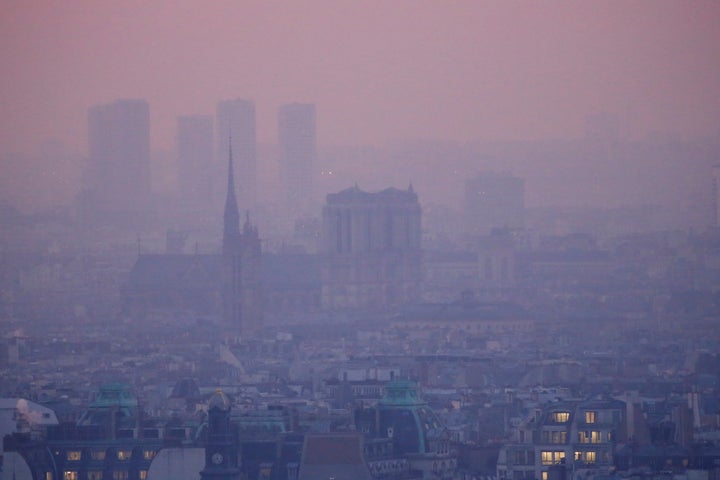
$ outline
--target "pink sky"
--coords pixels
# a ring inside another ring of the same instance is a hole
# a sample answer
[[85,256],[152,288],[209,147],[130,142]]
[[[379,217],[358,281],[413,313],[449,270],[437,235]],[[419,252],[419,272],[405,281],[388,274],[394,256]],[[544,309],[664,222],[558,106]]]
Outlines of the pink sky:
[[52,136],[83,152],[86,148],[86,111],[89,106],[122,98],[145,98],[150,102],[153,146],[172,149],[176,115],[213,112],[218,99],[240,97],[256,100],[259,141],[275,142],[277,106],[296,101],[317,103],[320,144],[376,143],[395,138],[424,138],[458,140],[565,138],[582,135],[584,115],[605,111],[619,115],[628,135],[641,136],[657,130],[684,137],[718,134],[720,122],[720,1],[405,1],[343,1],[333,0],[285,1],[57,1],[6,0],[0,13],[0,152],[29,151],[39,142]]

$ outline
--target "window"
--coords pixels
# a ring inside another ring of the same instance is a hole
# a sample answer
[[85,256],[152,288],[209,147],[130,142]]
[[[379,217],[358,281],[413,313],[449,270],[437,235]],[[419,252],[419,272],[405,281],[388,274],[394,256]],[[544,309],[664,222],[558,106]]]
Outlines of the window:
[[118,450],[117,453],[117,459],[120,460],[129,460],[131,457],[131,451],[127,450]]
[[549,465],[558,464],[562,462],[565,458],[565,451],[541,451],[541,459],[542,465]]
[[596,463],[597,456],[597,452],[593,451],[588,451],[584,452],[580,451],[575,451],[574,456],[575,461],[581,462],[585,462],[587,464],[592,464]]
[[570,413],[568,412],[553,412],[552,414],[552,418],[554,422],[559,423],[564,423],[568,422],[570,417]]
[[66,452],[67,460],[70,461],[77,461],[81,460],[81,451],[68,451]]
[[117,471],[113,471],[113,480],[127,480],[128,478],[128,471],[124,470],[115,470]]
[[45,475],[45,480],[53,480],[53,476],[51,472],[46,472]]
[[154,450],[145,450],[144,453],[144,459],[147,460],[151,460],[155,457],[156,453]]
[[139,473],[139,479],[142,480],[147,480],[147,470],[140,470]]
[[548,473],[547,471],[543,471],[542,474],[542,480],[548,480]]
[[592,424],[596,423],[597,413],[598,412],[592,411],[586,411],[585,414],[585,423]]
[[94,460],[104,460],[106,456],[106,452],[103,450],[95,450],[91,452],[91,458]]
[[519,450],[514,452],[514,465],[530,465],[534,464],[534,451],[530,450]]
[[602,432],[598,431],[578,431],[579,442],[582,443],[593,443],[593,444],[602,442]]
[[65,471],[64,474],[64,480],[78,480],[78,472],[76,471]]
[[566,443],[567,437],[567,431],[543,431],[543,442],[546,443],[558,444],[562,444]]
[[103,472],[101,471],[88,471],[87,476],[87,480],[102,480],[102,476]]

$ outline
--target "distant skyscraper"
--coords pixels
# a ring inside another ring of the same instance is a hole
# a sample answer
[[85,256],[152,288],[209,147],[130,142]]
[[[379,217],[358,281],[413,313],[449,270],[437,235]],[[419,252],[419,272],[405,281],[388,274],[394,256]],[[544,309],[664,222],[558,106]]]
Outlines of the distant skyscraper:
[[303,104],[295,103],[281,106],[278,114],[279,140],[281,152],[280,163],[286,188],[288,206],[290,213],[296,217],[309,215],[312,211],[312,198],[313,194],[312,181],[313,164],[316,156],[316,110],[314,104]]
[[88,220],[116,223],[126,225],[137,225],[145,222],[151,209],[149,105],[144,99],[128,99],[91,107],[88,112],[89,144],[89,162],[85,177],[80,207]]
[[179,209],[196,219],[209,217],[213,211],[213,191],[212,187],[213,159],[213,120],[211,116],[199,115],[178,117],[176,138],[179,198]]
[[496,229],[507,229],[514,230],[524,228],[524,180],[507,174],[490,173],[481,174],[474,178],[467,181],[465,186],[464,211],[467,233],[479,235],[487,235]]
[[[231,138],[237,176],[238,201],[240,209],[247,210],[254,210],[256,199],[257,165],[256,122],[255,103],[249,100],[237,99],[219,101],[216,112],[216,159],[225,158],[228,146],[228,139]],[[217,194],[222,192],[225,177],[223,167],[223,162],[217,162],[213,188],[216,193],[216,200],[220,200]]]

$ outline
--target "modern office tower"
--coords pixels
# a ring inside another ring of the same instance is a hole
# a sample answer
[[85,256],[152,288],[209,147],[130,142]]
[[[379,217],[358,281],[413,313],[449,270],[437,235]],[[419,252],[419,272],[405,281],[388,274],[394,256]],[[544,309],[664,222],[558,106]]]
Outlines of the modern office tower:
[[80,200],[83,217],[92,222],[111,223],[127,226],[137,226],[147,222],[151,210],[150,153],[150,140],[149,107],[147,101],[140,99],[124,99],[107,104],[90,107],[88,114],[89,142],[89,163]]
[[[241,210],[254,210],[256,199],[257,165],[256,117],[254,101],[241,99],[232,99],[219,102],[216,111],[216,158],[221,159],[226,157],[228,146],[228,140],[231,138],[237,176],[238,203]],[[223,162],[217,162],[213,188],[216,193],[215,200],[220,202],[224,183],[225,175]]]
[[211,116],[202,115],[178,116],[176,140],[179,199],[179,207],[183,213],[193,220],[198,220],[210,217],[214,206],[212,200],[213,196],[212,183],[213,155],[213,120]]
[[312,180],[313,165],[316,154],[316,110],[314,104],[303,104],[295,103],[281,106],[278,113],[278,128],[280,148],[280,164],[287,195],[286,200],[289,213],[296,218],[312,214],[312,199],[313,195]]
[[322,273],[322,303],[325,308],[382,308],[409,303],[419,299],[422,273],[421,238],[421,210],[417,196],[411,187],[407,190],[389,188],[376,193],[369,193],[354,187],[335,194],[329,194],[323,212],[323,229],[324,249]]
[[477,235],[489,235],[493,230],[502,229],[518,230],[524,228],[524,180],[507,174],[491,173],[482,173],[474,178],[467,181],[465,185],[464,210],[466,233]]

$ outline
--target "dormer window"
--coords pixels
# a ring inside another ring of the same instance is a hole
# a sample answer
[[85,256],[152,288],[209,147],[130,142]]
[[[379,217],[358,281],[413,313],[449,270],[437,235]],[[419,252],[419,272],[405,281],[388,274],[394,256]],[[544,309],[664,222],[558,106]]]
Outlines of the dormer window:
[[554,422],[559,423],[565,423],[569,421],[570,417],[570,413],[568,412],[553,412],[552,414],[552,418]]

